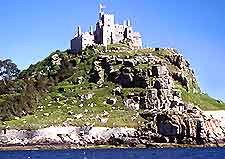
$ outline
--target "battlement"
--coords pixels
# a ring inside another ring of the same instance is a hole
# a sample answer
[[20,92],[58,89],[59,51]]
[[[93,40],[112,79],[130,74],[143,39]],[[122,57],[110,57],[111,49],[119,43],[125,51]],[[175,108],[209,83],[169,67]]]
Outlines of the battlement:
[[124,23],[122,24],[115,24],[114,19],[115,21],[114,15],[112,14],[105,14],[103,10],[104,6],[100,4],[99,9],[99,18],[96,23],[96,27],[94,32],[91,26],[89,30],[91,31],[82,33],[80,27],[78,27],[76,36],[71,40],[71,50],[76,52],[80,51],[88,46],[99,45],[97,44],[106,46],[110,44],[120,43],[126,41],[129,45],[130,47],[134,49],[138,49],[142,48],[142,44],[141,35],[139,32],[134,32],[130,22],[130,20],[124,21]]

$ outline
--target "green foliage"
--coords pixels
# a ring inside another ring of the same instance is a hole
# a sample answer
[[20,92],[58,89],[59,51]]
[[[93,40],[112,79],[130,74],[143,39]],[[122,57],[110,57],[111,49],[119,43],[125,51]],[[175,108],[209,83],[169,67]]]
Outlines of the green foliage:
[[17,77],[18,73],[20,72],[19,69],[18,69],[16,64],[11,61],[13,60],[7,59],[5,60],[0,60],[0,79],[3,80],[11,80]]
[[57,51],[52,53],[48,56],[48,57],[34,65],[30,65],[30,67],[26,70],[22,71],[19,76],[19,78],[30,78],[30,77],[37,80],[41,78],[46,78],[53,81],[56,83],[65,79],[66,78],[68,78],[73,72],[76,65],[76,60],[78,56],[78,55],[68,53],[70,52],[68,51],[61,52]]
[[[73,72],[74,68],[74,56],[76,55],[71,55],[67,52],[60,53],[62,52],[57,51],[53,53],[48,57],[42,61],[34,65],[31,65],[28,69],[21,72],[18,79],[13,80],[10,81],[13,89],[14,89],[13,94],[18,93],[20,95],[8,96],[0,101],[0,120],[7,120],[13,118],[13,116],[18,116],[20,117],[28,114],[32,114],[36,109],[41,102],[42,98],[51,86],[56,84],[56,83],[65,79],[70,76]],[[52,59],[54,55],[57,55],[56,59]]]
[[138,69],[143,69],[143,70],[147,69],[151,67],[149,64],[140,64],[134,67]]
[[35,81],[27,80],[26,82],[25,80],[24,89],[20,92],[22,93],[7,94],[0,96],[3,97],[4,95],[4,101],[0,103],[0,120],[6,120],[10,119],[14,116],[21,116],[29,114],[31,114],[36,108],[41,99],[41,97],[44,93],[45,88],[46,90],[46,85],[42,82],[44,81]]
[[11,61],[10,59],[5,59],[7,60],[0,60],[0,95],[3,94],[9,94],[16,93],[17,90],[19,90],[19,86],[21,86],[17,84],[15,80],[19,72],[20,72],[16,64]]

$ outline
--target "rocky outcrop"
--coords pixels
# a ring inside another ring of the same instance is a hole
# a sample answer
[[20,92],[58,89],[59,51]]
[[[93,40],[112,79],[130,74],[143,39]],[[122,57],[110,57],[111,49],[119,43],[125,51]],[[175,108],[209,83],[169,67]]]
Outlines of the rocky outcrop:
[[102,68],[99,61],[95,61],[94,64],[94,69],[92,75],[91,80],[97,83],[98,84],[102,84],[104,81],[104,69],[102,69]]
[[[124,98],[124,104],[129,108],[137,110],[138,108],[145,109],[152,109],[157,108],[166,109],[170,108],[175,107],[179,98],[181,100],[179,95],[175,93],[174,78],[168,70],[168,67],[166,63],[163,63],[161,59],[150,53],[144,56],[142,55],[127,56],[126,58],[122,58],[119,56],[112,55],[112,56],[106,54],[98,56],[97,61],[95,61],[93,73],[96,75],[93,77],[102,77],[100,78],[94,78],[99,80],[92,80],[96,83],[102,83],[99,81],[111,81],[115,83],[120,85],[120,88],[117,92],[115,89],[113,95],[121,95],[122,89],[125,88],[141,88],[146,91],[144,91],[134,96],[130,95]],[[187,85],[186,78],[179,78],[183,84],[183,85]],[[144,68],[138,67],[144,65]]]
[[193,109],[190,107],[192,109],[187,109],[187,111],[170,111],[172,110],[164,111],[147,111],[140,115],[148,120],[147,127],[141,130],[142,134],[145,132],[143,136],[144,137],[153,142],[158,142],[158,138],[155,137],[155,133],[156,134],[165,139],[163,142],[182,144],[195,144],[218,143],[224,143],[224,130],[214,118],[203,115],[201,111],[197,109]]
[[174,54],[168,56],[168,58],[172,64],[173,64],[179,68],[180,69],[184,69],[189,67],[191,65],[187,62],[189,61],[186,61],[182,55],[175,51],[173,51]]
[[98,145],[122,145],[120,144],[131,145],[138,144],[138,139],[134,137],[136,129],[130,128],[117,128],[97,127],[86,126],[82,127],[52,127],[36,130],[31,131],[27,130],[6,130],[6,132],[0,132],[0,146],[12,146],[21,145],[25,146],[32,145],[39,145],[62,144],[76,144],[77,146]]
[[[212,132],[209,127],[212,127],[216,125],[212,118],[205,117],[199,109],[192,105],[185,103],[182,99],[179,92],[176,88],[177,83],[188,91],[192,91],[195,93],[199,91],[194,73],[189,64],[182,55],[177,52],[176,49],[169,49],[165,48],[147,52],[144,54],[133,54],[128,56],[114,55],[99,55],[95,64],[94,72],[99,72],[99,67],[103,73],[104,71],[104,77],[102,73],[101,81],[110,81],[120,86],[112,90],[112,95],[117,96],[122,96],[123,102],[126,107],[132,110],[144,109],[144,113],[140,115],[146,119],[146,128],[136,132],[137,136],[140,138],[142,143],[158,142],[162,143],[169,142],[167,143],[190,144],[202,144],[212,142],[212,136],[217,139],[213,142],[223,141],[224,137],[222,132],[221,134],[221,129],[216,132]],[[140,91],[135,91],[124,94],[123,90],[128,88],[136,88]],[[105,102],[112,105],[116,103],[109,99]],[[96,69],[96,62],[98,66]]]

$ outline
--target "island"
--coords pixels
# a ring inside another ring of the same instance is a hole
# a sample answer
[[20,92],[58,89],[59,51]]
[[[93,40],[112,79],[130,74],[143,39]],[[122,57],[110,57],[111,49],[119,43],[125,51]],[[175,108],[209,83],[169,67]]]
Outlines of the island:
[[0,149],[26,149],[59,148],[126,147],[194,147],[223,146],[225,141],[224,134],[225,130],[224,119],[225,103],[209,96],[201,91],[195,74],[189,63],[176,48],[143,48],[140,32],[134,32],[130,20],[125,21],[124,24],[114,24],[114,14],[105,14],[103,10],[104,6],[100,4],[99,17],[96,24],[96,31],[91,26],[89,32],[82,32],[78,25],[77,33],[71,41],[71,48],[64,51],[56,50],[44,59],[24,70],[19,71],[14,63],[10,60],[0,60],[0,137]]

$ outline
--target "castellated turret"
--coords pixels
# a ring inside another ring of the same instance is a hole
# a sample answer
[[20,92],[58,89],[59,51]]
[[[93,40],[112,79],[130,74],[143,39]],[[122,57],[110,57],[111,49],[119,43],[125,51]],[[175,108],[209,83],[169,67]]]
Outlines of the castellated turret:
[[88,46],[98,45],[103,45],[107,47],[107,45],[112,44],[123,42],[125,41],[129,43],[130,47],[134,49],[138,49],[142,47],[142,43],[141,36],[139,32],[134,32],[130,20],[124,21],[123,25],[119,24],[115,24],[114,19],[114,15],[112,14],[105,14],[103,11],[104,6],[100,4],[99,11],[99,18],[96,24],[96,28],[94,32],[92,26],[90,27],[90,31],[88,32],[81,32],[81,28],[79,26],[77,29],[77,33],[73,39],[71,41],[71,50],[75,52],[81,51],[81,50],[86,48]]

